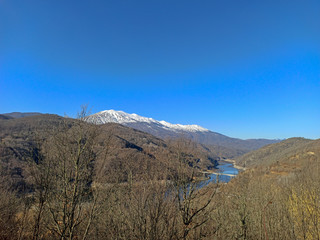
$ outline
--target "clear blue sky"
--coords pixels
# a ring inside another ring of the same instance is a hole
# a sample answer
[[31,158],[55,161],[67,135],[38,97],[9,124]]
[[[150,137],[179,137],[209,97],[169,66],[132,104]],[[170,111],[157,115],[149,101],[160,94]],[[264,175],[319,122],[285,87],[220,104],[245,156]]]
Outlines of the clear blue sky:
[[229,136],[243,138],[286,138],[296,136],[320,138],[320,0],[268,0],[264,1],[232,0],[187,1],[165,0],[113,0],[0,0],[0,113],[19,111],[34,111],[49,113],[75,115],[81,104],[88,103],[93,113],[109,109],[120,110],[174,123],[197,124]]

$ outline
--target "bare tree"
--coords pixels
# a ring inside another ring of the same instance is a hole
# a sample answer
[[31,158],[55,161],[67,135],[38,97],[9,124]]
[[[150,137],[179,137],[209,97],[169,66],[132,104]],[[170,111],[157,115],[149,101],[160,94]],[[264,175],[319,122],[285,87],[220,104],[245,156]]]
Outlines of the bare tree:
[[[188,167],[192,160],[187,152],[192,152],[194,145],[191,141],[183,140],[178,140],[175,145],[176,149],[176,158],[178,166],[178,172],[172,178],[174,192],[177,200],[178,210],[181,217],[183,229],[181,234],[177,237],[183,239],[188,239],[189,233],[198,230],[210,220],[212,208],[211,202],[216,192],[218,185],[213,183],[201,188],[201,181],[197,180],[196,169]],[[201,230],[197,237],[203,237]]]
[[90,231],[91,226],[97,211],[101,188],[99,182],[103,173],[103,161],[99,161],[99,169],[96,168],[98,157],[103,158],[107,153],[107,144],[104,140],[100,145],[98,142],[100,133],[97,126],[85,122],[87,111],[86,107],[83,107],[78,115],[77,120],[72,120],[65,118],[61,124],[52,130],[49,138],[44,139],[42,143],[33,147],[31,157],[32,161],[29,161],[29,170],[35,191],[33,195],[35,200],[33,208],[34,218],[33,239],[45,238],[47,233],[60,239],[73,239],[77,238],[86,239]]

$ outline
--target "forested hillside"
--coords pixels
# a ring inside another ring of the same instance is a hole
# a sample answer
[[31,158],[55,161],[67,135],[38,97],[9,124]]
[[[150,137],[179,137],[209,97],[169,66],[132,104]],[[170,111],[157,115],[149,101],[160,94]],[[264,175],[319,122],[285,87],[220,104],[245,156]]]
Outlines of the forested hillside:
[[95,125],[84,122],[82,112],[78,120],[65,118],[54,115],[43,115],[14,119],[0,119],[0,130],[1,144],[0,148],[1,170],[0,201],[0,239],[159,239],[303,239],[320,239],[320,140],[310,140],[299,138],[289,139],[280,143],[272,144],[239,158],[237,163],[242,164],[246,161],[246,170],[227,183],[211,183],[199,188],[203,169],[214,166],[216,160],[223,159],[225,148],[209,147],[181,139],[177,141],[165,141],[143,132],[116,124]]
[[242,173],[221,189],[219,196],[216,200],[217,205],[217,210],[214,214],[217,223],[221,223],[221,227],[215,235],[216,239],[318,239],[320,236],[320,162],[320,140],[310,140],[299,138],[293,138],[279,143],[270,145],[241,157],[241,161],[248,155],[251,165],[246,165],[249,169]]
[[[105,177],[112,181],[116,179],[120,181],[127,181],[128,170],[135,178],[139,179],[146,174],[153,176],[156,171],[159,175],[167,167],[163,166],[173,159],[175,150],[184,148],[185,154],[188,158],[188,166],[200,169],[206,169],[214,166],[219,158],[218,155],[227,157],[231,154],[220,155],[223,149],[211,147],[210,149],[197,144],[182,140],[176,141],[165,141],[143,132],[117,124],[111,123],[98,126],[82,122],[84,129],[94,129],[95,139],[94,146],[96,152],[106,151],[105,155],[95,157],[96,161],[103,161],[105,166]],[[75,120],[70,118],[63,118],[56,115],[41,115],[37,116],[0,120],[1,153],[2,171],[5,176],[13,176],[14,181],[19,185],[23,183],[28,174],[25,169],[28,158],[34,158],[34,151],[38,151],[42,144],[56,135],[66,133],[79,124],[79,120]],[[121,169],[115,176],[111,173]]]
[[306,144],[307,145],[312,142],[312,140],[301,138],[291,138],[286,140],[279,143],[271,144],[254,151],[252,151],[237,158],[236,161],[237,164],[243,167],[248,167],[264,165],[272,164],[280,159],[284,159],[288,156],[290,156],[296,152],[303,150],[303,148],[307,148]]
[[1,239],[125,239],[160,239],[185,238],[209,220],[208,215],[209,204],[216,189],[213,185],[200,194],[192,180],[201,175],[200,170],[209,166],[214,166],[215,162],[205,151],[189,141],[182,140],[166,142],[151,135],[116,124],[109,124],[98,126],[82,121],[84,114],[77,120],[64,118],[53,115],[45,115],[14,119],[1,120],[1,146],[0,150],[1,164],[1,197],[0,206],[1,222],[0,233]]

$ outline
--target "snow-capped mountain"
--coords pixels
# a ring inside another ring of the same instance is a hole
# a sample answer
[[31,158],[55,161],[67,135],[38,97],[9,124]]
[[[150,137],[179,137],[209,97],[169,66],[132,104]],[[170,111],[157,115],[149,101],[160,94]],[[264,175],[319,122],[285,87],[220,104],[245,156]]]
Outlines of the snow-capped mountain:
[[87,117],[86,121],[96,124],[116,123],[130,127],[153,135],[164,139],[169,138],[177,138],[182,137],[191,139],[196,142],[203,144],[220,146],[228,148],[237,149],[244,151],[254,150],[271,143],[278,142],[277,140],[257,139],[241,140],[243,139],[232,138],[209,130],[197,125],[190,125],[174,124],[163,121],[158,121],[154,119],[140,116],[136,114],[129,114],[122,111],[106,110],[107,111],[102,111]]
[[151,118],[143,117],[136,114],[129,114],[122,111],[108,110],[106,110],[92,115],[87,118],[87,121],[92,123],[99,124],[103,124],[112,122],[117,123],[124,125],[130,126],[133,123],[143,123],[148,124],[155,125],[164,129],[167,130],[175,132],[183,131],[192,132],[205,132],[209,131],[209,130],[197,125],[190,125],[172,124],[165,121],[158,121]]

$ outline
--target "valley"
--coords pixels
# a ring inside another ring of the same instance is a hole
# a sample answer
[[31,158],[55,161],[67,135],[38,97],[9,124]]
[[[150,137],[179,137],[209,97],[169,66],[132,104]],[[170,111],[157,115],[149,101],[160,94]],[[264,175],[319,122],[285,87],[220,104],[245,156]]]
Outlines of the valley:
[[0,0],[0,240],[320,240],[320,13],[320,0],[302,1],[205,1],[96,0],[90,1]]
[[[232,138],[210,132],[230,141],[230,145],[223,141],[213,145],[207,145],[200,141],[194,141],[190,137],[166,136],[159,137],[115,122],[92,124],[83,108],[77,119],[65,118],[50,114],[14,114],[0,118],[0,129],[1,191],[0,208],[1,220],[0,235],[2,239],[47,239],[76,239],[80,237],[92,239],[243,239],[300,239],[306,235],[308,240],[317,238],[320,222],[314,222],[320,215],[319,209],[320,141],[301,138],[292,138],[266,145],[252,151],[243,149],[233,148],[248,143]],[[166,131],[176,132],[187,131],[191,134],[209,132],[198,126],[186,127],[180,126]],[[165,123],[166,128],[173,125]],[[267,141],[257,140],[261,144]],[[240,141],[240,145],[234,144]]]

